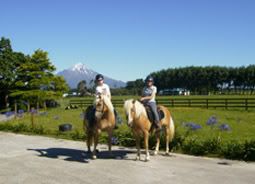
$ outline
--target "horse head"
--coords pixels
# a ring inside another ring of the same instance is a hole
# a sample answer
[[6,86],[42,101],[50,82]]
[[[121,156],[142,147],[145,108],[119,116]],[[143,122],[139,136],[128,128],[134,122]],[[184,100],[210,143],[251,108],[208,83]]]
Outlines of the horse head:
[[136,109],[135,105],[136,101],[132,99],[128,100],[126,100],[124,104],[124,106],[126,117],[127,123],[129,127],[132,127],[134,119],[136,118]]
[[114,109],[113,111],[113,106],[111,102],[111,101],[108,96],[102,94],[98,94],[96,97],[95,101],[96,115],[97,118],[101,119],[104,114],[108,111],[112,111],[113,113]]

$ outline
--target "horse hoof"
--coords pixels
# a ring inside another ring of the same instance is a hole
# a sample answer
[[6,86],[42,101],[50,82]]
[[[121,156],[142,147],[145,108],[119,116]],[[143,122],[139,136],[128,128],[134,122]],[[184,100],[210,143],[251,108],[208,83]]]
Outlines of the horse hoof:
[[137,156],[135,159],[135,161],[141,160],[140,156]]
[[158,155],[158,151],[154,151],[154,155]]
[[145,159],[145,163],[146,162],[150,161],[150,157],[146,157]]
[[171,154],[169,152],[165,152],[165,155],[168,156]]
[[96,154],[95,156],[94,154],[92,157],[93,160],[96,160],[97,158]]

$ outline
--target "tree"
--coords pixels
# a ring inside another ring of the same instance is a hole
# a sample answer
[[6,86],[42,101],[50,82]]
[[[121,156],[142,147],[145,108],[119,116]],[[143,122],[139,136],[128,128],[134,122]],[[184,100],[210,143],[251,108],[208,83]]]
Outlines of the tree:
[[77,91],[80,95],[81,96],[85,96],[87,93],[86,81],[84,80],[83,80],[79,82],[77,86]]
[[[3,37],[2,37],[0,41],[0,90],[0,104],[5,104],[6,109],[8,106],[8,100],[11,90],[15,89],[16,71],[19,66],[27,59],[25,55],[22,53],[17,52],[13,52],[10,40]],[[4,106],[0,106],[0,108],[2,107]]]
[[138,79],[134,81],[128,81],[127,84],[126,89],[130,90],[131,92],[132,90],[132,94],[135,95],[141,95],[141,92],[144,85],[144,83],[143,79]]
[[42,50],[38,49],[32,55],[28,57],[26,61],[21,64],[17,69],[16,74],[16,80],[15,84],[17,89],[13,90],[11,96],[16,97],[20,97],[32,103],[41,102],[46,100],[50,100],[55,99],[62,96],[62,93],[68,90],[67,85],[65,81],[62,77],[56,76],[52,73],[55,71],[55,68],[50,61],[48,57],[48,53]]

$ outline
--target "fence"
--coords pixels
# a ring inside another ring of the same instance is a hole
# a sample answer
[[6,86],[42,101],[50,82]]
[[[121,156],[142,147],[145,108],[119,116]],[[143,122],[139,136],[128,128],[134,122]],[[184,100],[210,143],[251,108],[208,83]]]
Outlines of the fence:
[[[159,98],[157,101],[158,104],[163,105],[167,107],[189,107],[210,108],[223,108],[227,109],[232,108],[242,108],[246,110],[253,108],[255,108],[255,98],[175,98]],[[93,103],[93,99],[89,98],[85,98],[83,99],[71,99],[69,102],[70,105],[76,105],[81,107],[85,107],[92,104]],[[112,102],[115,107],[123,107],[124,101],[126,99],[114,99],[113,97]]]

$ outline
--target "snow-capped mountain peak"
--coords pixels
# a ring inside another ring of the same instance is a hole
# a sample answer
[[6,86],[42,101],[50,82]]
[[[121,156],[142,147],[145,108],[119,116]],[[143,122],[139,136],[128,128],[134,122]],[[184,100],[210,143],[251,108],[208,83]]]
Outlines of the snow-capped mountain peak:
[[[98,72],[92,70],[87,67],[86,66],[86,65],[82,63],[78,63],[68,69],[66,69],[57,73],[57,75],[63,76],[71,88],[76,88],[78,83],[82,80],[85,80],[88,86],[88,87],[94,84],[92,82],[98,73]],[[126,83],[122,81],[112,79],[112,78],[105,76],[105,82],[112,88],[117,88],[126,86]]]
[[87,73],[90,69],[86,67],[87,66],[81,63],[79,63],[75,64],[72,68],[71,66],[70,70],[74,71]]

